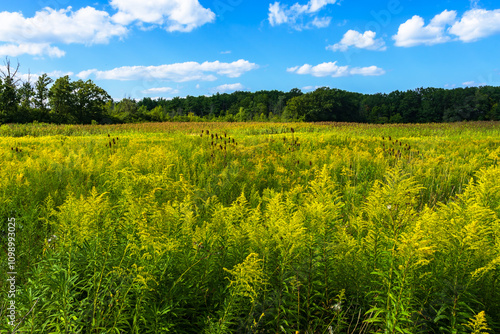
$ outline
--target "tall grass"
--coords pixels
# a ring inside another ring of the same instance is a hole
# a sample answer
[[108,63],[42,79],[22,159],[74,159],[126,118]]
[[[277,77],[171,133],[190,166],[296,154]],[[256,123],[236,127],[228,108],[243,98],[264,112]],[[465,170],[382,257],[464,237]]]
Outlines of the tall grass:
[[[18,329],[29,333],[231,333],[235,332],[336,333],[471,333],[500,331],[500,293],[497,287],[500,259],[500,168],[500,127],[492,123],[404,125],[318,124],[290,124],[170,123],[117,126],[62,126],[40,125],[4,126],[0,129],[0,201],[2,254],[7,254],[7,219],[15,216],[17,223],[17,320],[23,320]],[[9,332],[14,329],[6,324],[6,284],[2,284],[1,329]],[[3,259],[0,277],[5,283],[7,268]]]

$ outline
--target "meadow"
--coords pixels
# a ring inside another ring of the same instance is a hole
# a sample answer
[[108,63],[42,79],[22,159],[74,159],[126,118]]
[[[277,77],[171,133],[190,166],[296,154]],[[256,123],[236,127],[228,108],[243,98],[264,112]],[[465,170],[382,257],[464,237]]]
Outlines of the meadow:
[[[100,126],[30,124],[0,126],[0,243],[2,247],[0,325],[1,333],[11,333],[15,328],[26,333],[459,333],[500,333],[500,122],[467,122],[442,124],[375,125],[340,123],[157,123]],[[7,258],[10,251],[7,222],[14,217],[16,222],[15,241],[16,295],[16,327],[7,323],[9,292]]]

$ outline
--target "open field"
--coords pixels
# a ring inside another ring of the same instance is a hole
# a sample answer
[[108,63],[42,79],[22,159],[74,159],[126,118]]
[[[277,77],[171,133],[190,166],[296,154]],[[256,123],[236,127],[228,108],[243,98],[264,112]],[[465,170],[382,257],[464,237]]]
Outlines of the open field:
[[[469,123],[406,125],[379,125],[332,123],[158,123],[102,126],[2,125],[0,135],[1,288],[0,330],[13,330],[6,322],[9,303],[15,300],[16,321],[26,333],[325,333],[478,333],[481,326],[500,333],[500,122],[475,122]],[[9,270],[7,257],[15,257],[15,284],[6,284]],[[7,221],[15,219],[15,253],[9,243]],[[16,288],[15,298],[7,297],[12,285]]]

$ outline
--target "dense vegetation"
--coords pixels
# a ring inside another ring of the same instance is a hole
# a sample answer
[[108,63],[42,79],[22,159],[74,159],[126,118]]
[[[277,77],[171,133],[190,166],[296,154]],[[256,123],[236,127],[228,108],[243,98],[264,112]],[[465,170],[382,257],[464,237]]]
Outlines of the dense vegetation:
[[[24,333],[351,333],[492,333],[500,331],[500,182],[500,125],[496,122],[478,122],[412,125],[381,125],[330,123],[220,123],[150,123],[123,125],[4,125],[0,127],[0,216],[3,222],[16,218],[17,321]],[[2,253],[0,280],[6,282],[7,229],[4,222],[0,234]],[[0,330],[11,331],[5,322],[7,284],[1,284]]]
[[7,60],[7,69],[0,80],[0,123],[29,123],[34,121],[47,123],[88,124],[95,122],[103,124],[115,123],[181,121],[318,121],[385,123],[416,123],[488,120],[500,120],[500,87],[485,86],[452,89],[426,88],[404,91],[396,91],[389,94],[361,94],[323,87],[306,94],[295,88],[288,92],[270,91],[247,92],[243,91],[205,96],[165,99],[144,98],[138,101],[127,98],[114,102],[107,93],[91,81],[72,81],[67,75],[54,81],[46,75],[39,76],[34,84],[29,81],[23,82],[16,77],[18,67],[13,70]]

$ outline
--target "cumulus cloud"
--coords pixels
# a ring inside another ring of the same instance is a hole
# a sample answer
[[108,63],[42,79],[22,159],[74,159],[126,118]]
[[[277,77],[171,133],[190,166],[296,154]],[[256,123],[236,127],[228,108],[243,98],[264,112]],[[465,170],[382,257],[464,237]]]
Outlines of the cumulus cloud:
[[111,38],[124,36],[127,32],[127,28],[112,22],[110,16],[107,12],[97,10],[91,7],[86,7],[73,12],[71,6],[66,9],[55,10],[47,7],[37,12],[34,17],[29,18],[25,18],[22,13],[16,12],[0,12],[0,41],[22,44],[25,43],[60,43],[69,44],[73,43],[84,44],[104,44],[109,42]]
[[[60,77],[67,76],[65,75],[71,76],[75,73],[71,72],[68,72],[57,70],[49,72],[29,73],[19,72],[16,74],[16,78],[21,79],[22,82],[29,82],[33,83],[37,81],[39,77],[43,74],[46,74],[51,78],[55,80]],[[6,72],[7,68],[3,65],[0,65],[0,71]]]
[[319,64],[314,66],[307,64],[301,66],[297,66],[286,69],[291,73],[302,74],[302,75],[306,74],[311,75],[317,77],[324,77],[328,76],[335,77],[342,77],[355,75],[370,76],[379,76],[385,74],[385,72],[383,69],[376,66],[362,67],[338,66],[336,61],[334,62],[327,62]]
[[490,11],[482,9],[473,9],[464,13],[463,17],[459,21],[455,22],[449,30],[450,33],[457,36],[462,42],[472,42],[482,38],[488,37],[488,36],[500,33],[500,9]]
[[450,11],[446,10],[434,17],[428,25],[425,25],[423,17],[418,16],[414,16],[399,27],[397,34],[393,36],[396,46],[406,47],[410,47],[418,45],[431,45],[458,40],[465,42],[473,42],[492,35],[500,33],[500,9],[494,10],[487,10],[474,8],[465,12],[461,18],[457,20],[457,15],[456,11]]
[[385,70],[376,66],[371,65],[373,66],[363,67],[356,67],[351,69],[350,72],[351,75],[373,76],[379,76],[385,74]]
[[323,87],[325,86],[305,86],[301,88],[303,89],[301,90],[306,91],[310,91],[315,90],[319,88]]
[[363,49],[383,51],[386,49],[385,43],[382,38],[375,39],[376,33],[372,31],[365,31],[362,35],[360,32],[353,30],[348,30],[344,35],[340,42],[332,45],[325,47],[333,51],[347,51],[350,46]]
[[423,44],[426,45],[431,45],[448,42],[452,39],[446,33],[446,26],[454,23],[457,15],[456,11],[450,11],[446,10],[435,16],[428,25],[425,25],[424,20],[422,17],[416,15],[399,26],[398,33],[393,36],[396,46],[405,47],[410,47]]
[[16,57],[20,55],[26,54],[34,56],[42,56],[46,55],[52,58],[59,58],[64,56],[65,52],[56,47],[51,46],[47,43],[27,43],[23,44],[6,44],[0,45],[0,56],[5,56]]
[[82,8],[74,12],[71,7],[65,9],[55,10],[47,7],[35,13],[33,17],[25,18],[21,12],[0,12],[0,42],[7,43],[0,46],[0,53],[11,56],[26,54],[37,56],[62,57],[66,53],[51,44],[55,43],[72,44],[72,43],[89,45],[96,44],[106,44],[114,37],[121,37],[127,34],[128,30],[124,26],[113,23],[109,14],[91,7]]
[[216,80],[218,75],[234,78],[238,77],[251,70],[259,68],[257,64],[241,59],[232,63],[218,62],[220,61],[197,63],[199,62],[190,62],[178,63],[155,66],[126,66],[104,71],[93,69],[80,72],[77,76],[81,78],[87,78],[93,74],[97,79],[118,80],[162,80],[178,82],[183,82],[197,80],[208,81],[212,81]]
[[211,89],[211,92],[214,93],[218,92],[221,93],[231,92],[243,90],[244,88],[244,86],[240,83],[235,83],[233,84],[226,84],[220,85]]
[[330,23],[332,17],[319,17],[317,13],[329,4],[335,4],[338,0],[310,0],[307,4],[303,5],[296,3],[291,6],[286,5],[279,2],[275,2],[269,5],[268,22],[273,26],[284,24],[288,24],[293,28],[297,30],[307,29],[315,27],[318,28],[322,28],[327,27]]
[[135,0],[111,0],[110,5],[119,11],[112,17],[115,22],[123,25],[127,25],[133,22],[153,24],[163,26],[168,32],[176,31],[185,32],[189,32],[198,27],[215,20],[215,14],[209,9],[203,7],[198,0],[151,0],[139,2]]
[[180,90],[169,87],[156,87],[154,88],[147,89],[142,91],[142,93],[147,95],[152,94],[168,93],[169,94],[178,94]]
[[0,55],[17,56],[23,54],[38,56],[61,57],[66,53],[52,44],[80,44],[89,45],[109,43],[111,39],[116,37],[121,38],[127,35],[128,31],[127,25],[132,23],[158,25],[170,32],[175,31],[188,32],[206,23],[214,21],[215,15],[212,11],[201,6],[198,0],[151,0],[140,2],[133,0],[111,0],[110,5],[117,10],[117,14],[111,15],[105,11],[98,10],[89,6],[74,11],[71,6],[57,10],[47,7],[36,12],[33,17],[26,17],[20,12],[0,12],[0,44]]
[[64,71],[57,70],[50,72],[46,73],[50,78],[55,79],[59,78],[60,77],[69,76],[73,76],[74,74],[73,72],[69,71]]
[[478,83],[474,81],[467,81],[462,83],[462,86],[471,87],[475,87],[484,86],[487,84],[485,83]]

